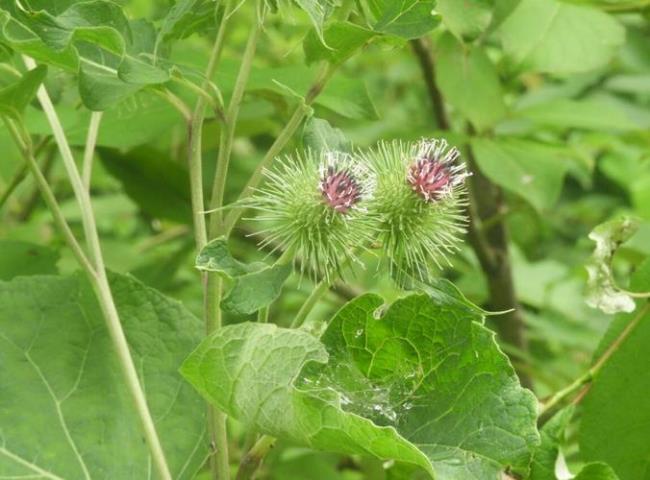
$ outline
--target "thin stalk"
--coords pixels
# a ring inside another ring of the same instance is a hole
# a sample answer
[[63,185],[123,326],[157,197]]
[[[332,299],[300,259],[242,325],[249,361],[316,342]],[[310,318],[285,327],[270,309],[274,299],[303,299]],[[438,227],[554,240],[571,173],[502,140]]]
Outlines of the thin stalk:
[[[0,209],[2,209],[5,204],[24,179],[29,170],[27,163],[18,170],[12,179],[0,198]],[[38,143],[34,148],[31,148],[31,139],[30,142],[30,150],[34,158],[37,158],[49,142],[49,137],[46,137]],[[21,149],[22,139],[20,143],[17,140],[17,146]]]
[[[24,222],[28,220],[38,204],[39,197],[41,197],[40,189],[37,184],[24,199],[22,202],[22,206],[21,210],[17,212],[16,217],[18,221]],[[41,172],[44,178],[49,181],[49,176],[53,167],[55,158],[57,153],[55,149],[52,149],[46,153],[46,156],[40,164],[39,164]],[[36,152],[32,155],[36,160],[37,158]]]
[[[60,121],[45,87],[41,85],[37,93],[37,97],[47,118],[60,152],[79,207],[91,261],[94,266],[95,274],[92,284],[104,315],[109,333],[129,391],[142,424],[144,434],[157,470],[163,480],[171,480],[171,476],[161,444],[155,428],[154,422],[146,402],[146,398],[140,383],[138,376],[119,317],[108,281],[89,193],[85,188]],[[26,66],[31,69],[37,65],[30,57],[23,57]]]
[[260,323],[268,323],[269,317],[269,307],[267,306],[262,308],[258,311],[257,320]]
[[225,235],[229,235],[242,214],[245,208],[241,206],[252,195],[262,179],[264,170],[268,168],[274,159],[284,148],[291,139],[300,126],[310,110],[310,106],[321,92],[335,71],[335,66],[328,64],[321,70],[316,80],[306,95],[304,102],[298,105],[290,119],[254,171],[241,193],[236,203],[238,205],[232,209],[226,218],[224,224],[224,231]]
[[181,86],[185,86],[191,91],[198,95],[199,97],[204,99],[205,103],[210,105],[215,108],[219,108],[220,106],[217,100],[210,95],[210,93],[203,88],[196,85],[192,82],[184,78],[172,77],[171,80],[175,82]]
[[46,204],[51,211],[54,221],[77,260],[84,269],[89,275],[94,276],[95,274],[94,268],[91,264],[83,249],[76,239],[65,218],[52,191],[46,178],[41,171],[33,154],[30,142],[22,138],[17,127],[9,120],[4,118],[7,128],[20,150],[26,162],[26,166],[31,172],[34,177]]
[[263,459],[274,446],[276,441],[275,438],[267,435],[263,435],[246,454],[242,459],[240,463],[237,475],[236,480],[246,480],[251,479],[259,467]]
[[555,393],[544,404],[540,412],[540,416],[555,408],[559,404],[589,383],[597,376],[604,366],[612,356],[620,347],[638,325],[642,319],[650,310],[650,303],[646,303],[626,326],[624,330],[619,335],[610,345],[589,370],[578,378],[568,386]]
[[231,98],[226,113],[224,122],[221,130],[219,151],[210,204],[210,209],[215,211],[210,214],[209,237],[215,237],[222,228],[222,210],[225,187],[229,166],[237,121],[241,104],[249,78],[260,32],[263,24],[259,19],[251,28],[248,40],[242,57],[239,71]]
[[168,89],[156,89],[158,88],[150,90],[159,96],[166,101],[180,113],[184,120],[188,125],[192,122],[192,112],[185,102],[172,92]]
[[23,165],[16,173],[11,180],[9,184],[4,191],[0,197],[0,209],[2,209],[7,201],[22,182],[26,176],[28,172],[28,165]]
[[82,177],[84,186],[87,192],[90,188],[92,173],[92,166],[99,129],[102,117],[102,112],[92,112],[87,135],[82,167]]
[[[205,219],[205,215],[202,168],[202,134],[208,100],[204,96],[200,95],[197,100],[189,127],[189,166],[194,234],[197,250],[200,251],[207,243],[207,227]],[[215,451],[210,460],[210,466],[212,478],[222,480],[228,480],[230,476],[226,415],[208,404],[207,408],[208,428],[212,447]],[[221,295],[221,287],[219,279],[204,273],[202,277],[204,288],[204,311],[206,330],[208,334],[214,331],[221,322],[219,305],[215,306],[216,298]],[[218,25],[217,34],[211,51],[206,69],[204,86],[208,86],[215,72],[222,53],[227,24],[232,7],[232,1],[227,0]]]
[[301,327],[305,320],[316,304],[325,294],[330,289],[330,282],[326,280],[322,280],[314,289],[303,304],[291,324],[289,328],[297,328]]
[[[191,119],[189,137],[189,164],[191,191],[191,197],[193,213],[193,221],[197,250],[202,249],[207,243],[207,230],[205,215],[202,169],[202,131],[206,113],[207,101],[203,96],[199,96]],[[222,53],[227,23],[232,6],[232,1],[228,0],[225,6],[210,55],[206,69],[205,84],[209,83],[214,75]]]

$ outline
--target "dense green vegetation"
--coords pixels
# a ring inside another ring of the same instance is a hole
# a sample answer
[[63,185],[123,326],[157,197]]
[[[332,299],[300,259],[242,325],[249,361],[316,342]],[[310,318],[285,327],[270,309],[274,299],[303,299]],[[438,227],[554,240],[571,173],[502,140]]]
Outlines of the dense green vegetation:
[[650,480],[650,348],[650,23],[650,1],[641,0],[0,0],[0,395],[0,479],[180,479],[369,480],[392,479],[487,480]]

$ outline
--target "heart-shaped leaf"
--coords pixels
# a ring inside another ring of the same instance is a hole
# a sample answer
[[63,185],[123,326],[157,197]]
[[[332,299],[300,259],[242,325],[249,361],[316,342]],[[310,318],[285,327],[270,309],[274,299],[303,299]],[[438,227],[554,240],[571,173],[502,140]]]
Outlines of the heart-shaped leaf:
[[[143,438],[139,419],[126,385],[93,289],[82,274],[69,276],[38,276],[18,277],[10,282],[0,282],[0,420],[0,478],[86,479],[101,478],[136,480],[150,478],[153,469],[149,452]],[[193,479],[205,460],[208,451],[204,402],[184,381],[177,371],[178,365],[202,336],[202,323],[178,303],[147,287],[130,277],[111,275],[111,286],[124,329],[173,478],[177,480]]]
[[145,86],[164,83],[170,79],[169,71],[153,63],[155,59],[155,41],[144,42],[143,38],[151,35],[151,25],[143,21],[129,22],[120,5],[104,0],[96,0],[74,3],[58,15],[49,10],[25,11],[4,0],[0,0],[0,23],[3,27],[2,39],[15,49],[33,57],[38,61],[60,67],[79,74],[79,87],[82,100],[88,109],[101,111],[131,96]]
[[415,294],[397,301],[382,315],[383,300],[375,295],[364,295],[347,304],[334,318],[320,341],[303,331],[279,328],[273,325],[245,323],[226,327],[203,342],[184,364],[181,372],[212,403],[256,430],[314,448],[344,453],[370,455],[420,467],[438,480],[497,479],[506,466],[519,473],[526,471],[538,436],[535,425],[536,401],[531,393],[521,387],[506,357],[497,347],[493,334],[483,326],[481,312],[460,307],[454,302],[434,301],[428,295]]
[[279,297],[284,283],[292,272],[292,266],[281,262],[271,265],[261,262],[245,264],[235,259],[230,252],[225,238],[221,237],[212,241],[202,249],[197,257],[196,266],[199,270],[215,272],[233,281],[233,285],[230,291],[223,300],[221,307],[224,311],[239,315],[245,315],[253,313],[269,305]]

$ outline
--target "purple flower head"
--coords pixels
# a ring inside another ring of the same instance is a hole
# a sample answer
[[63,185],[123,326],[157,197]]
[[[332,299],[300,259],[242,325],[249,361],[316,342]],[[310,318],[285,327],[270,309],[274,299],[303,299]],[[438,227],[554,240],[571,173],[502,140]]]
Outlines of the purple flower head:
[[360,202],[369,195],[372,188],[369,173],[364,167],[349,156],[338,152],[329,152],[320,168],[320,175],[319,190],[325,203],[335,211],[343,214],[348,213],[350,209],[357,207]]
[[460,155],[459,151],[455,148],[447,150],[447,141],[434,139],[436,140],[423,140],[418,143],[414,161],[408,166],[407,180],[413,191],[427,202],[434,202],[452,194],[455,187],[463,184],[468,174],[465,169],[465,164],[455,164]]
[[336,170],[333,166],[329,166],[324,177],[320,180],[320,190],[326,203],[337,212],[346,213],[351,207],[359,202],[361,198],[361,189],[358,183],[348,170]]

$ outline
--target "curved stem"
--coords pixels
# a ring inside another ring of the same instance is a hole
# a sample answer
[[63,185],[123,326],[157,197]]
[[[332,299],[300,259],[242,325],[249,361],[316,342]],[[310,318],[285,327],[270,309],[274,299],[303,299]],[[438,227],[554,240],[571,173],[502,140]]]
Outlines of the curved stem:
[[267,435],[262,435],[260,438],[241,460],[237,475],[236,480],[247,480],[253,478],[254,475],[262,461],[269,451],[274,447],[276,440],[275,438]]
[[0,197],[0,209],[2,209],[7,201],[22,182],[26,176],[28,171],[28,165],[23,165],[16,173],[13,177],[8,185]]
[[243,206],[245,200],[249,198],[262,180],[264,170],[269,167],[273,160],[284,148],[298,129],[310,110],[310,106],[322,91],[326,84],[333,74],[336,67],[329,64],[322,69],[313,85],[312,85],[305,98],[304,102],[297,107],[290,119],[254,171],[241,193],[236,203],[240,205],[233,208],[228,215],[224,223],[224,231],[226,235],[229,235],[245,209]]
[[[197,100],[189,127],[189,167],[194,234],[197,250],[200,251],[207,243],[207,228],[205,216],[202,167],[202,134],[207,104],[207,99],[201,95]],[[226,418],[225,414],[208,404],[208,428],[211,444],[215,451],[210,460],[210,466],[212,477],[220,480],[229,480],[230,472]],[[204,287],[204,313],[206,329],[206,333],[212,333],[220,324],[220,309],[215,304],[217,297],[221,295],[221,286],[219,278],[213,275],[203,274],[202,278]],[[209,85],[219,62],[223,48],[227,24],[232,7],[232,2],[227,0],[220,18],[216,37],[209,58],[205,76],[205,86]]]
[[[147,404],[145,395],[141,385],[117,311],[107,277],[94,216],[89,194],[85,187],[74,160],[74,158],[60,121],[45,87],[41,84],[37,96],[52,130],[61,155],[78,204],[81,211],[82,222],[91,259],[95,272],[92,285],[105,318],[107,327],[127,386],[142,424],[145,437],[155,465],[161,478],[165,480],[172,479],[155,425]],[[24,57],[25,65],[31,69],[37,65],[30,57]]]
[[300,328],[318,301],[323,297],[330,287],[330,282],[326,280],[322,280],[314,289],[303,304],[291,324],[289,328]]
[[90,189],[91,178],[92,174],[92,166],[99,129],[102,117],[102,112],[92,112],[90,120],[84,153],[82,172],[83,183],[86,190]]
[[45,202],[52,214],[55,223],[78,262],[91,277],[95,275],[95,271],[88,258],[72,232],[59,206],[55,196],[49,185],[44,175],[40,169],[34,155],[30,144],[20,137],[19,129],[10,120],[4,119],[7,127],[14,140],[21,151],[26,163],[26,167],[30,170],[36,181],[38,187]]
[[236,80],[235,87],[230,100],[221,131],[219,151],[210,204],[210,210],[215,210],[210,214],[209,233],[210,238],[215,237],[223,230],[222,221],[223,216],[221,210],[223,203],[226,182],[232,150],[233,141],[240,108],[250,74],[259,36],[262,28],[262,23],[259,19],[251,29],[244,53],[241,60],[240,69]]
[[172,92],[168,89],[161,89],[155,88],[150,90],[158,95],[167,102],[178,111],[188,125],[192,122],[192,112],[185,102]]
[[650,303],[646,303],[638,312],[619,335],[586,373],[582,375],[568,386],[552,395],[543,405],[540,415],[547,413],[559,404],[579,390],[585,385],[590,383],[598,374],[611,357],[620,347],[640,322],[645,315],[650,312]]

